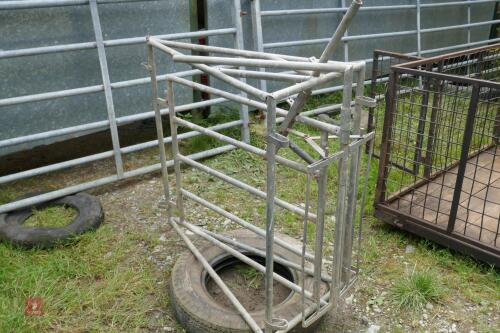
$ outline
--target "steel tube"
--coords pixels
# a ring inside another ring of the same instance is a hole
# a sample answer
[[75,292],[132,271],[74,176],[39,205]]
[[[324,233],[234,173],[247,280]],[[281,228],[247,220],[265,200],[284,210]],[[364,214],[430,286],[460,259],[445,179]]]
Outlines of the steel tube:
[[[359,166],[362,154],[361,150],[363,145],[361,143],[360,145],[351,150],[351,154],[349,170],[349,179],[347,197],[348,195],[347,206],[347,212],[345,222],[345,231],[343,267],[351,267],[352,259],[352,251],[354,230],[356,214],[358,192]],[[361,135],[361,125],[362,107],[359,103],[355,103],[352,125],[352,135]],[[355,95],[357,99],[364,96],[364,86],[365,70],[360,70],[356,75],[356,81],[357,83]],[[351,270],[345,270],[343,279],[347,284],[351,279]]]
[[[97,44],[94,42],[84,42],[82,43],[78,43],[59,45],[12,50],[0,51],[0,59],[34,55],[38,55],[70,51],[83,50],[96,48]],[[221,35],[233,34],[237,33],[235,28],[221,28],[223,29],[205,30],[190,32],[179,33],[160,35],[156,35],[155,38],[168,39],[186,39],[198,37],[205,37]],[[129,37],[131,38],[126,38],[103,41],[104,46],[118,46],[139,44],[147,42],[147,37]],[[3,3],[1,0],[0,5]]]
[[[317,217],[315,233],[315,247],[314,254],[315,252],[313,286],[313,296],[317,306],[317,309],[320,309],[321,276],[323,261],[323,243],[324,239],[325,217],[326,212],[325,209],[327,192],[328,172],[328,164],[321,168],[317,179],[318,185],[317,212]],[[328,158],[328,133],[322,131],[321,136],[321,147],[325,152],[325,158]]]
[[[254,44],[257,52],[263,52],[264,50],[263,43],[264,45],[263,39],[262,22],[261,17],[261,13],[260,0],[251,0],[252,24],[252,28]],[[267,91],[267,83],[264,79],[259,81],[259,86],[262,91]],[[266,72],[264,68],[258,69],[262,72]]]
[[[216,132],[200,126],[179,118],[176,118],[176,122],[180,125],[199,132],[205,135],[207,135],[219,140],[235,146],[254,154],[258,155],[262,157],[267,158],[264,150],[251,145]],[[306,172],[306,167],[300,163],[281,157],[277,157],[277,160],[279,163],[298,171],[302,172]]]
[[[26,9],[45,8],[49,8],[67,6],[71,6],[88,5],[90,0],[23,0],[19,1],[12,0],[14,1],[0,1],[0,10],[9,10]],[[158,1],[156,0],[98,0],[97,3],[100,4],[111,4],[122,3],[139,2]]]
[[[113,150],[104,152],[75,159],[49,165],[16,173],[3,176],[0,177],[0,184],[8,183],[10,182],[51,172],[100,160],[111,157],[113,157]],[[158,140],[153,140],[151,141],[145,142],[121,148],[121,153],[124,154],[131,153],[153,147],[158,145]],[[240,120],[234,121],[213,126],[208,128],[214,131],[240,126],[243,122]],[[192,131],[179,134],[177,139],[182,140],[201,135],[198,131]],[[166,144],[171,142],[171,137],[167,137],[162,141]]]
[[333,72],[334,73],[329,73],[316,77],[311,78],[308,80],[291,86],[277,91],[271,94],[278,102],[290,96],[300,92],[309,90],[314,87],[324,84],[332,80],[341,76],[341,73]]
[[[340,7],[336,8],[324,8],[302,9],[274,10],[264,11],[260,12],[262,16],[273,16],[296,15],[302,15],[321,14],[340,13],[344,13],[350,8],[346,7]],[[369,6],[360,8],[360,10],[365,11],[371,11],[384,10],[382,11],[390,10],[413,9],[415,8],[415,5],[392,5],[388,6]]]
[[[0,214],[48,201],[83,191],[115,182],[119,180],[117,176],[115,175],[72,186],[67,187],[63,189],[53,191],[36,196],[8,203],[0,206]],[[188,157],[194,160],[206,158],[226,152],[235,148],[231,144],[190,155]],[[161,168],[160,163],[140,168],[130,171],[124,173],[123,179],[126,179],[160,170]],[[173,161],[167,161],[167,167],[173,166]]]
[[103,42],[103,37],[98,9],[96,0],[90,0],[89,4],[90,8],[92,21],[96,42],[101,73],[103,84],[110,131],[111,135],[113,149],[114,153],[115,165],[118,177],[119,178],[123,177],[123,163],[120,148],[120,144],[117,125],[112,92],[111,90],[109,73],[106,54]]
[[[182,188],[182,192],[184,196],[209,209],[227,218],[241,226],[248,229],[258,235],[258,236],[265,237],[265,230],[262,229],[248,222],[210,202]],[[280,246],[292,252],[297,255],[302,255],[302,251],[294,247],[293,246],[277,237],[275,237],[274,242]],[[314,256],[306,251],[304,257],[309,260],[313,260]]]
[[268,53],[261,51],[254,51],[242,49],[233,49],[229,48],[206,45],[194,44],[175,41],[167,40],[158,40],[162,44],[168,46],[187,50],[203,52],[220,54],[229,55],[240,56],[248,58],[265,59],[272,60],[278,60],[301,61],[308,62],[308,58],[290,55]]
[[362,5],[362,0],[353,0],[350,7],[346,13],[343,17],[340,23],[335,32],[328,43],[319,60],[320,64],[326,62],[330,59],[332,55],[351,23],[354,17],[357,13],[359,9]]
[[[207,173],[241,189],[242,189],[262,199],[267,199],[266,193],[256,188],[211,168],[197,162],[183,155],[179,155],[179,159],[183,162],[191,166]],[[283,200],[276,198],[275,201],[276,205],[280,206],[280,207],[290,211],[301,216],[304,216],[304,210]],[[312,220],[316,219],[316,215],[309,214],[310,219]]]
[[265,330],[266,333],[273,333],[272,327],[270,326],[273,321],[273,303],[274,290],[273,286],[274,264],[274,212],[276,189],[275,190],[276,163],[275,159],[279,148],[272,137],[275,133],[276,119],[276,99],[270,95],[266,100],[267,108],[266,126],[267,132],[266,161],[267,161],[266,170],[266,228],[265,245],[266,249],[265,276],[265,303],[266,301],[265,314],[266,321]]
[[223,281],[218,274],[207,261],[191,241],[179,227],[175,221],[171,220],[170,223],[178,234],[182,239],[192,253],[196,258],[203,266],[210,276],[228,298],[232,304],[237,310],[249,326],[254,332],[261,333],[262,331],[251,315],[246,310]]
[[[324,14],[346,12],[349,8],[344,7],[340,8],[325,8],[303,9],[274,10],[262,11],[260,12],[261,16],[273,16],[296,15]],[[384,5],[380,6],[368,6],[360,8],[361,11],[378,11],[410,9],[415,9],[417,5]],[[438,7],[455,6],[459,6],[470,5],[465,1],[454,1],[456,2],[439,3],[435,3],[423,4],[422,7]],[[474,0],[472,4],[493,3],[499,0]]]
[[[410,30],[408,31],[391,32],[383,33],[369,34],[361,35],[357,35],[343,36],[341,39],[342,42],[357,40],[363,40],[381,38],[403,36],[416,34],[418,32],[415,30]],[[322,44],[328,42],[331,38],[321,38],[315,39],[292,41],[268,43],[264,44],[265,49],[286,47],[307,45]]]
[[[171,80],[167,80],[167,104],[170,110],[169,115],[169,119],[172,142],[172,152],[174,163],[175,180],[176,196],[176,206],[179,217],[181,222],[184,221],[185,214],[184,209],[182,194],[182,183],[181,166],[179,158],[180,153],[177,135],[177,118],[175,114],[175,107],[174,92],[173,83]],[[159,136],[158,140],[161,140],[161,136]],[[161,143],[160,146],[164,146]],[[159,115],[159,112],[156,113]]]
[[151,77],[152,87],[152,104],[155,114],[155,121],[160,162],[161,168],[162,182],[167,209],[168,218],[171,223],[172,217],[172,213],[170,203],[171,198],[167,164],[166,152],[163,140],[164,136],[163,131],[163,126],[162,117],[160,111],[160,106],[158,102],[158,90],[156,74],[156,68],[154,56],[154,51],[153,47],[148,45],[147,47],[148,59],[148,63],[147,68]]
[[244,59],[240,58],[218,57],[190,56],[188,55],[174,55],[173,60],[177,62],[200,64],[200,63],[207,64],[223,65],[242,66],[258,67],[273,68],[293,70],[311,70],[323,72],[344,72],[347,65],[342,62],[314,63],[291,61],[284,61],[261,59]]
[[[245,104],[256,108],[261,110],[265,109],[265,104],[263,103],[246,98],[214,88],[196,83],[194,82],[173,76],[171,79],[176,82],[205,92],[223,97],[236,102]],[[337,134],[339,130],[338,126],[327,124],[323,122],[301,115],[296,117],[297,121],[328,132],[331,134]],[[277,113],[286,116],[289,112],[283,109],[277,108]]]
[[[109,124],[108,120],[101,121],[75,126],[39,133],[0,141],[0,148],[49,138],[81,132],[106,128]],[[177,108],[176,112],[188,111],[196,108],[201,107],[219,104],[227,101],[228,99],[220,98],[182,105]],[[120,117],[116,119],[118,125],[126,124],[132,122],[146,119],[154,117],[154,111],[150,111],[132,115]],[[160,111],[162,115],[168,115],[168,109],[161,109]],[[128,149],[126,147],[121,149]]]
[[338,307],[340,300],[340,292],[342,283],[343,261],[343,246],[345,234],[345,202],[347,190],[348,169],[349,143],[351,116],[352,88],[353,80],[353,70],[345,72],[344,78],[343,105],[341,111],[341,120],[342,126],[340,136],[341,149],[344,153],[338,163],[338,178],[339,187],[337,199],[335,234],[333,273],[333,279],[331,287],[330,304],[334,302]]
[[[234,40],[234,45],[236,49],[244,49],[244,40],[242,20],[241,16],[242,12],[241,7],[241,0],[233,0],[233,8],[234,12],[233,17],[233,22],[236,29],[236,32]],[[241,137],[243,142],[248,143],[250,142],[249,115],[249,109],[247,105],[240,105],[240,118],[243,123],[241,129]],[[240,80],[245,84],[247,83],[245,76],[240,76]],[[247,97],[246,93],[242,92],[239,94],[243,97]],[[245,70],[245,68],[237,68],[240,70]],[[227,73],[221,72],[223,73],[227,75]]]
[[[206,233],[218,240],[232,246],[248,252],[265,258],[265,252],[249,245],[243,243],[221,235],[205,230]],[[275,262],[296,270],[302,270],[301,265],[285,259],[279,256],[275,256],[274,259]],[[304,272],[310,275],[314,275],[314,271],[310,268],[304,268]],[[327,282],[331,282],[331,278],[325,275],[320,277]],[[276,236],[274,241],[276,244]]]
[[[196,63],[192,63],[192,66],[225,82],[247,93],[264,100],[267,95],[267,93],[223,73],[217,69],[206,65],[207,61],[203,61]],[[173,61],[180,62],[176,57],[184,57],[209,59],[214,57],[192,56],[185,56],[177,51],[160,43],[157,39],[153,38],[149,38],[148,43],[154,46],[164,52],[172,56]],[[245,66],[245,64],[235,64],[235,66]]]
[[309,76],[292,74],[282,73],[265,72],[257,71],[246,70],[226,69],[221,69],[222,72],[229,75],[247,78],[251,78],[271,80],[275,80],[291,82],[297,83],[306,81],[310,78]]

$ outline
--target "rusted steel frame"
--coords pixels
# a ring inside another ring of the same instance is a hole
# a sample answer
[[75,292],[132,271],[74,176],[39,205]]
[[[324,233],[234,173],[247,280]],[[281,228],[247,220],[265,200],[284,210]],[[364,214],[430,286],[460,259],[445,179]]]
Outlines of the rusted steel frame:
[[386,94],[386,110],[384,116],[384,124],[383,128],[381,149],[379,163],[379,169],[375,197],[375,203],[379,203],[384,201],[386,189],[386,179],[389,171],[390,151],[390,142],[392,135],[392,127],[394,119],[394,114],[397,108],[397,87],[399,79],[398,72],[391,68],[388,92]]

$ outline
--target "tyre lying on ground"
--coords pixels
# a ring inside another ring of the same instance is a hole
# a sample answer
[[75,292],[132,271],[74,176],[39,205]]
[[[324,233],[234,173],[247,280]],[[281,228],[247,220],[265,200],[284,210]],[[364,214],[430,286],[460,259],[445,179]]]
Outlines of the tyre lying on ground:
[[[30,248],[34,247],[39,248],[49,248],[59,244],[64,244],[74,239],[74,237],[88,231],[97,229],[103,221],[104,215],[100,201],[97,197],[84,193],[79,193],[14,211],[8,213],[0,214],[0,240],[18,246]],[[61,206],[73,208],[77,211],[76,216],[69,224],[59,227],[34,227],[26,226],[25,223],[35,212],[53,206]],[[17,199],[23,199],[31,196],[29,195]]]
[[[211,279],[207,272],[189,250],[179,257],[171,273],[170,290],[170,299],[176,318],[188,333],[251,333],[252,331],[241,316]],[[203,241],[198,248],[206,259],[255,320],[260,327],[264,328],[265,310],[265,291],[262,283],[256,291],[248,286],[256,281],[255,273],[246,281],[234,280],[231,270],[241,270],[243,263],[215,245]],[[275,282],[274,287],[274,317],[290,320],[301,311],[301,295]],[[224,235],[263,251],[265,250],[265,239],[247,230],[235,230]],[[302,282],[300,271],[275,263],[275,272],[300,286]],[[300,265],[300,257],[276,244],[274,254]],[[303,332],[313,332],[322,321],[318,322],[305,330],[300,324],[290,332],[296,333]],[[276,236],[297,247],[301,248],[301,243],[290,237],[277,233]],[[306,275],[304,283],[306,290],[312,290],[313,278]],[[264,265],[265,259],[248,253],[241,252]],[[323,284],[323,292],[327,291],[327,285]],[[306,306],[311,303],[306,302]]]

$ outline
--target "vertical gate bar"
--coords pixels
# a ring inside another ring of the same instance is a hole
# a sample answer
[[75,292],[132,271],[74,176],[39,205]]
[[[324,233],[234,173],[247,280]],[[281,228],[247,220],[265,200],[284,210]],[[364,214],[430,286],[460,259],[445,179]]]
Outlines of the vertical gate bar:
[[[469,3],[467,6],[467,24],[470,25],[471,23],[471,6]],[[468,26],[467,31],[467,44],[470,44],[471,42],[471,28],[472,27]],[[470,3],[470,0],[469,1]]]
[[[260,0],[251,0],[252,18],[252,25],[254,45],[254,49],[260,52],[264,52],[263,32],[262,23]],[[260,86],[259,86],[262,91],[267,91],[267,83],[264,79],[259,81]],[[261,67],[260,71],[265,71],[265,69]]]
[[[348,41],[345,41],[344,44],[344,61],[347,62],[349,61],[349,48]],[[342,0],[341,3],[342,8],[346,8],[346,0]],[[349,35],[348,29],[347,28],[344,34],[344,37],[348,37]]]
[[[306,255],[308,236],[308,219],[310,204],[310,193],[311,185],[310,187],[311,180],[311,176],[308,172],[306,175],[306,183],[305,204],[305,208],[304,206],[305,211],[303,225],[303,242],[302,247],[301,266],[302,282],[301,284],[302,290],[305,290],[305,267]],[[301,293],[302,315],[302,324],[304,328],[306,319],[306,310],[305,297],[305,293]]]
[[[422,150],[424,139],[424,135],[425,131],[427,114],[429,99],[431,83],[431,78],[427,77],[423,80],[422,91],[422,100],[420,108],[418,124],[417,131],[417,136],[415,145],[415,149],[413,161],[413,174],[418,176],[421,161],[422,159]],[[425,66],[425,71],[432,71],[432,64],[430,64]],[[423,77],[419,77],[419,81],[421,81]]]
[[364,216],[364,210],[366,199],[366,195],[369,182],[370,175],[371,169],[371,164],[373,153],[374,146],[375,142],[375,136],[370,140],[369,145],[367,165],[364,183],[363,190],[361,195],[360,208],[361,206],[359,219],[358,240],[357,267],[359,271],[361,257],[361,249],[362,235],[362,231]]
[[[315,248],[314,252],[315,256],[314,263],[314,272],[313,295],[314,301],[316,302],[318,311],[320,310],[321,284],[322,280],[321,278],[323,258],[323,243],[325,223],[325,208],[327,192],[328,170],[328,165],[321,168],[318,179],[317,218],[315,227]],[[321,141],[320,143],[325,152],[325,157],[328,157],[328,133],[323,131],[321,133]]]
[[499,145],[500,143],[500,106],[497,106],[497,109],[493,127],[493,142],[495,145]]
[[175,110],[175,105],[173,85],[173,81],[167,79],[167,103],[169,112],[170,126],[171,135],[172,141],[172,151],[174,164],[176,192],[176,201],[177,209],[181,222],[185,221],[184,220],[184,214],[183,199],[181,179],[182,179],[181,171],[181,167],[179,157],[179,147],[177,135],[177,126]]
[[345,234],[345,221],[346,213],[345,209],[347,185],[348,171],[349,147],[350,137],[351,111],[353,76],[353,69],[351,65],[344,73],[344,79],[343,98],[341,112],[341,130],[339,135],[341,148],[344,153],[338,164],[339,176],[338,184],[339,188],[338,191],[336,216],[333,272],[330,298],[330,302],[337,308],[340,303],[340,294],[342,285],[343,259],[343,245]]
[[274,214],[275,188],[275,159],[277,150],[276,143],[272,137],[275,132],[276,110],[276,101],[272,96],[268,96],[266,100],[267,106],[267,164],[266,187],[267,196],[266,209],[266,272],[265,276],[266,304],[265,314],[266,322],[265,333],[274,333],[271,325],[273,321],[273,284],[274,262],[273,244],[274,236]]
[[[357,204],[358,184],[358,178],[360,158],[360,149],[357,148],[353,151],[350,159],[348,191],[348,202],[345,226],[344,257],[343,266],[348,269],[344,272],[343,280],[347,283],[350,281],[351,277],[352,251],[354,236],[354,230]],[[361,119],[362,107],[360,103],[355,103],[352,125],[352,135],[361,135]],[[357,84],[355,98],[362,98],[364,95],[364,89],[365,67],[363,66],[357,73],[356,82]]]
[[[379,68],[379,54],[376,49],[373,54],[372,69],[370,89],[370,98],[376,98],[377,92],[377,83]],[[367,133],[372,132],[375,128],[375,113],[376,107],[370,107],[368,116]],[[368,142],[366,145],[366,153],[368,153],[370,145]]]
[[422,54],[421,35],[422,37],[421,30],[421,0],[416,0],[416,6],[417,26],[417,55],[420,57]]
[[[234,16],[234,24],[236,29],[235,40],[235,48],[240,50],[244,50],[244,37],[243,32],[242,19],[241,0],[233,0]],[[248,143],[250,142],[249,117],[249,109],[247,105],[240,104],[240,118],[242,122],[241,134],[241,138],[243,142]],[[247,95],[244,91],[239,94],[244,97],[247,97]],[[241,81],[246,83],[246,78],[240,78]],[[240,67],[240,69],[245,69],[244,67]]]
[[467,165],[470,145],[472,140],[475,118],[479,102],[480,86],[477,82],[473,86],[465,127],[461,154],[454,191],[450,212],[447,230],[448,233],[452,233],[454,230],[462,189],[464,177]]
[[158,101],[158,91],[156,71],[156,67],[154,57],[154,50],[151,45],[147,45],[148,59],[148,70],[151,78],[152,90],[152,104],[155,114],[155,120],[157,133],[162,179],[168,216],[169,222],[172,217],[172,211],[170,203],[170,194],[168,174],[166,153],[165,149],[163,127],[162,118]]
[[388,90],[386,94],[386,109],[384,115],[384,123],[382,136],[382,140],[379,163],[379,167],[376,190],[375,193],[375,204],[379,204],[384,202],[386,194],[387,180],[390,162],[391,146],[390,142],[392,139],[392,128],[395,114],[397,111],[397,87],[399,79],[399,74],[395,69],[391,69]]
[[[438,112],[440,108],[442,94],[444,87],[444,80],[437,80],[435,90],[433,94],[433,100],[432,104],[429,130],[426,150],[426,154],[424,162],[424,177],[430,177],[432,170],[433,158],[434,152],[434,145],[436,138],[436,133],[438,126],[437,122],[438,116]],[[440,61],[438,65],[438,72],[442,74],[444,63],[444,61]]]
[[123,164],[120,147],[118,132],[116,121],[113,98],[105,49],[99,15],[96,0],[90,0],[89,3],[96,42],[101,72],[103,83],[106,102],[108,116],[111,135],[115,161],[117,174],[119,179],[123,178]]

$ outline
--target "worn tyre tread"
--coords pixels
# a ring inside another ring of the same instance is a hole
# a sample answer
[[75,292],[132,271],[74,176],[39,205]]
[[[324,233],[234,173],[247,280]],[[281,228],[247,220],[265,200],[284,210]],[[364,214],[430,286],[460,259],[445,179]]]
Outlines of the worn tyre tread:
[[[76,236],[89,231],[96,230],[102,223],[104,218],[104,214],[101,203],[97,197],[84,193],[79,193],[58,199],[0,215],[0,240],[10,243],[14,245],[29,248],[48,248],[71,241]],[[53,205],[65,205],[76,209],[78,213],[74,220],[68,225],[61,227],[26,227],[22,225],[32,214],[34,209],[41,209]],[[22,199],[41,193],[35,193],[18,198]]]
[[[188,251],[179,257],[172,271],[169,287],[170,302],[174,312],[175,316],[188,333],[251,333],[252,331],[246,324],[241,317],[234,312],[217,305],[202,289],[201,274],[199,279],[187,277],[190,274],[196,274],[204,271],[198,262],[193,263],[193,255]],[[286,313],[288,312],[297,313],[297,307],[301,302],[299,294],[293,293],[288,299],[276,307],[279,311]],[[203,243],[199,248],[204,255],[207,255],[207,260],[217,252],[224,253],[216,246],[211,244]],[[229,234],[230,237],[237,237],[243,234],[242,238],[248,239],[253,233],[244,230],[237,230]],[[304,330],[299,323],[291,332],[296,333],[309,332],[313,332],[317,326],[316,324]],[[264,310],[252,312],[252,316],[259,322],[263,318]],[[280,247],[278,251],[282,254],[288,252]],[[312,279],[306,281],[306,286],[310,283],[312,283]],[[199,281],[198,285],[194,286],[194,281]],[[262,238],[253,236],[261,242]],[[224,317],[224,324],[220,321]],[[280,234],[280,237],[287,237]]]

